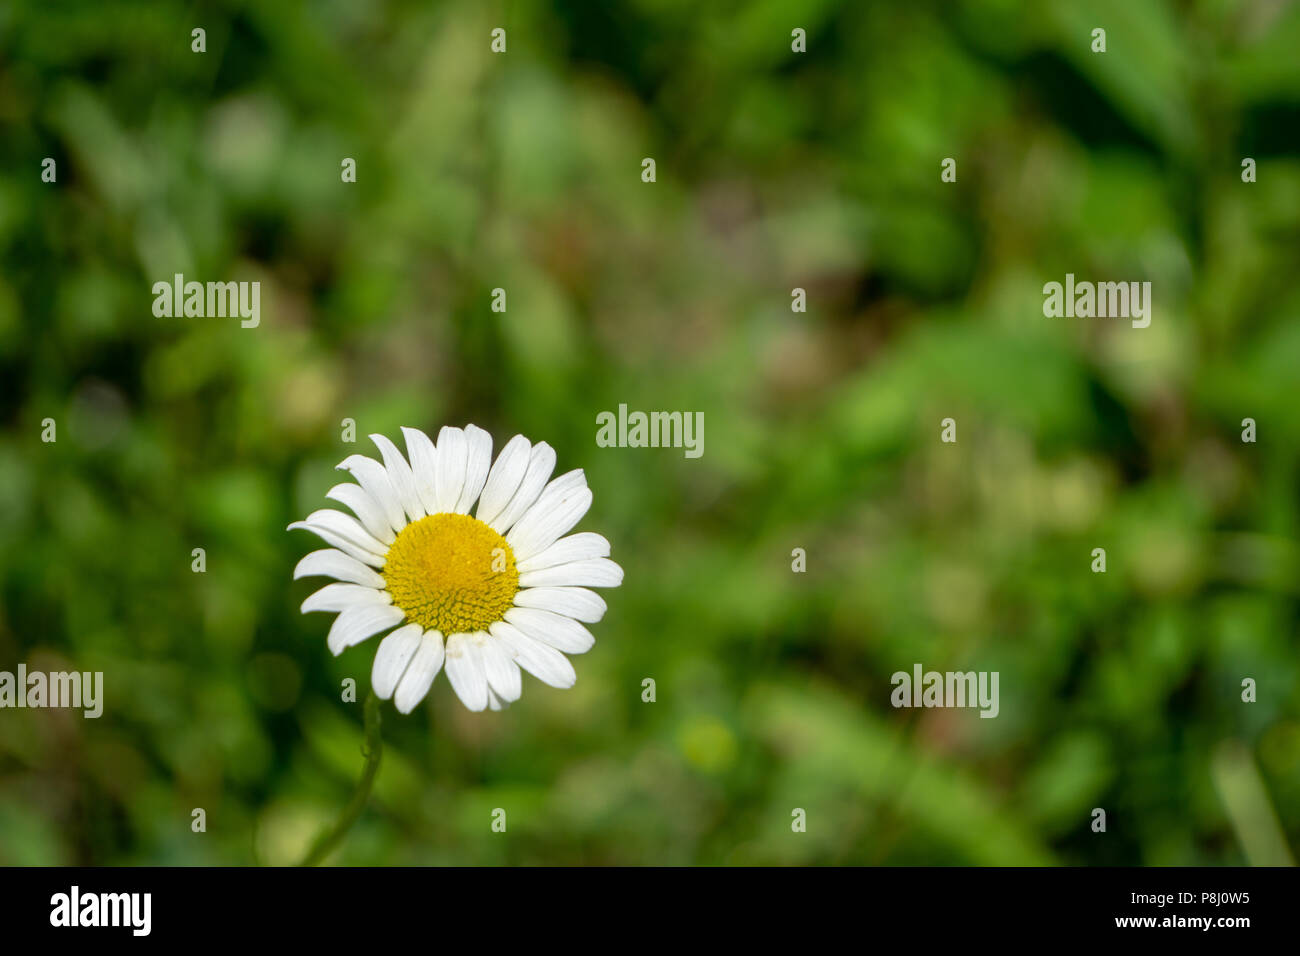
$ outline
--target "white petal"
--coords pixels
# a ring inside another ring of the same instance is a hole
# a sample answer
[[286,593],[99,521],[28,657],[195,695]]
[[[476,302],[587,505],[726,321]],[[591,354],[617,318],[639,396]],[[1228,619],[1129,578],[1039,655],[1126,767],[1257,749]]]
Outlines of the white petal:
[[538,570],[566,563],[609,556],[611,551],[610,543],[602,535],[591,532],[580,532],[560,539],[547,548],[525,560],[516,562],[520,573]]
[[336,549],[330,548],[311,552],[298,563],[293,574],[294,579],[313,576],[326,576],[337,580],[379,588],[385,587],[386,583],[380,575],[356,558]]
[[382,639],[376,652],[372,669],[372,685],[377,696],[381,699],[389,700],[420,645],[424,630],[419,625],[410,624],[393,631]]
[[355,477],[367,493],[383,510],[390,525],[395,532],[401,531],[407,524],[400,500],[384,466],[370,458],[360,455],[352,455],[338,465],[337,469],[347,471]]
[[445,426],[439,432],[437,443],[437,463],[434,475],[434,488],[439,512],[454,512],[465,484],[467,457],[467,442],[462,429]]
[[598,622],[603,616],[607,608],[605,601],[595,592],[579,587],[538,587],[521,589],[515,596],[515,606],[528,607],[551,611],[583,622],[592,623]]
[[386,605],[393,603],[391,597],[386,591],[354,584],[335,583],[327,585],[305,599],[301,607],[302,614],[317,611],[327,611],[340,612],[351,607]]
[[476,515],[479,520],[490,524],[510,502],[527,470],[530,459],[531,443],[521,435],[515,435],[505,446],[492,467],[480,497]]
[[464,431],[467,445],[467,459],[465,481],[456,509],[457,513],[468,514],[476,502],[483,488],[491,465],[492,439],[490,434],[485,430],[471,424]]
[[377,568],[383,566],[386,547],[372,538],[355,520],[338,511],[324,510],[314,512],[303,521],[291,523],[288,530],[301,529],[309,530],[327,543],[359,561]]
[[478,649],[466,634],[455,634],[448,638],[446,649],[446,672],[451,685],[466,707],[472,711],[481,711],[487,706],[488,700],[487,694],[488,688],[486,677]]
[[490,710],[495,711],[502,711],[509,705],[499,697],[489,685],[488,692],[488,705]]
[[401,622],[405,616],[405,612],[400,608],[390,605],[371,605],[347,608],[335,618],[326,641],[331,652],[337,656],[345,649],[365,640],[374,634],[392,627]]
[[514,659],[513,650],[498,638],[493,637],[486,632],[476,632],[472,637],[479,650],[489,688],[505,702],[511,702],[519,699],[521,694],[521,677],[519,668]]
[[407,517],[412,521],[422,518],[426,513],[416,489],[410,465],[392,442],[383,434],[370,434],[371,441],[379,448],[389,480]]
[[444,661],[444,647],[441,633],[435,630],[425,632],[418,648],[401,678],[397,688],[394,703],[398,710],[403,713],[409,713],[427,694]]
[[308,515],[303,523],[328,530],[348,540],[360,548],[381,556],[387,554],[387,546],[369,533],[356,518],[334,509],[320,509]]
[[431,514],[436,513],[437,500],[434,491],[434,477],[436,466],[436,449],[431,439],[422,431],[412,428],[402,427],[404,435],[415,487],[426,513]]
[[487,522],[497,533],[505,534],[528,510],[535,502],[545,486],[555,466],[556,458],[554,450],[544,441],[532,447],[526,472],[510,501],[494,519]]
[[623,581],[623,571],[618,564],[607,558],[595,558],[555,566],[522,574],[518,582],[520,587],[556,587],[571,586],[594,587],[618,587]]
[[586,628],[574,619],[547,611],[531,608],[516,607],[506,611],[504,619],[526,635],[566,653],[581,654],[589,650],[594,644],[594,638]]
[[576,682],[576,672],[566,657],[557,650],[527,636],[507,622],[497,622],[490,627],[492,635],[502,640],[514,651],[517,664],[548,685],[562,689],[572,687]]
[[511,545],[517,560],[525,560],[547,548],[573,527],[591,507],[592,495],[579,468],[575,477],[572,471],[551,483],[534,505],[519,521],[506,537]]
[[567,498],[572,492],[587,487],[584,469],[578,468],[558,476],[548,483],[538,501],[549,500],[553,502]]
[[369,533],[384,544],[391,544],[395,539],[395,535],[382,508],[370,497],[360,485],[349,482],[334,486],[326,493],[327,497],[342,503],[352,510]]
[[354,560],[369,565],[374,568],[383,568],[384,558],[364,549],[358,547],[349,541],[327,530],[312,526],[304,522],[296,522],[289,526],[289,530],[308,530],[317,535],[324,541]]

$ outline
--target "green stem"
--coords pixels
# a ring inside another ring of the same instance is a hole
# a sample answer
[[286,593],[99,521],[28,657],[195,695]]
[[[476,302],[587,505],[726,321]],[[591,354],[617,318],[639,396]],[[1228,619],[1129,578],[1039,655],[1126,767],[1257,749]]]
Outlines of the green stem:
[[371,691],[364,702],[364,718],[365,738],[361,752],[366,760],[360,780],[352,797],[332,827],[320,834],[299,866],[315,866],[320,864],[337,846],[359,817],[367,801],[380,765],[382,750],[380,702]]

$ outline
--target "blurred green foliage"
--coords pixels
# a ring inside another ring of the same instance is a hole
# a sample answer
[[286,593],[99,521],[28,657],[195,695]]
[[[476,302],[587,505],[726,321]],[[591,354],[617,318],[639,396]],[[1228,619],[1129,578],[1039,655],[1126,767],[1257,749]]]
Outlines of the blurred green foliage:
[[[385,707],[385,758],[371,806],[333,860],[346,863],[1234,864],[1285,861],[1300,842],[1300,657],[1297,646],[1300,497],[1300,6],[1263,0],[1098,0],[1088,3],[782,0],[585,2],[48,3],[0,5],[0,666],[105,671],[105,714],[0,710],[0,864],[290,863],[345,803],[361,766],[361,705],[339,700],[345,677],[367,685],[375,641],[331,658],[324,616],[297,613],[315,583],[291,581],[292,566],[316,541],[284,527],[324,503],[338,460],[370,446],[339,441],[345,416],[364,434],[475,421],[502,443],[517,431],[557,448],[560,471],[585,467],[596,501],[581,527],[606,533],[627,573],[570,692],[526,678],[523,699],[503,714],[468,714],[440,675],[428,702],[406,719]],[[1001,672],[1001,715],[891,709],[889,675],[917,664]],[[1155,319],[1145,331],[1113,319],[1044,319],[1041,287],[1064,277],[1152,281]],[[154,318],[150,286],[179,271],[196,280],[259,279],[263,321]],[[595,447],[596,413],[618,407],[704,411],[706,453]],[[489,53],[489,30],[507,28],[508,54]],[[940,419],[958,421],[958,444],[939,443]],[[1108,573],[1090,574],[1091,548],[1107,548]],[[508,313],[489,311],[492,288],[508,290]],[[490,832],[494,807],[508,809],[508,834]],[[790,312],[792,288],[808,290],[808,313]],[[1090,832],[1092,807],[1107,808],[1107,833]],[[940,183],[942,158],[957,158],[957,183]],[[342,157],[356,158],[358,182],[340,182]],[[40,182],[42,158],[57,160],[57,184]],[[791,53],[792,28],[807,30],[808,53]],[[1258,443],[1240,442],[1244,417],[1258,421]],[[1258,681],[1258,703],[1241,702],[1242,678]],[[207,573],[190,572],[192,548],[206,548]],[[1095,26],[1107,28],[1107,53],[1089,50]],[[207,833],[190,832],[193,807],[207,810]],[[808,833],[790,832],[794,807],[807,810]],[[192,28],[206,29],[207,53],[190,52]],[[1241,182],[1244,156],[1258,161],[1258,182]],[[793,548],[807,549],[807,573],[791,573]],[[57,420],[58,443],[40,442],[44,418]],[[645,156],[657,159],[657,183],[640,181]]]

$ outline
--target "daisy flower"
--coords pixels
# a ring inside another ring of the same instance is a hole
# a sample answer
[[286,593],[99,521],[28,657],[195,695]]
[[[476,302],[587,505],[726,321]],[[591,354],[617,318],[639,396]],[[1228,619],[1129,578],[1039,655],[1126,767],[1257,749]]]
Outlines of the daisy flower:
[[442,428],[435,444],[422,430],[403,428],[407,457],[384,435],[371,435],[383,462],[355,454],[337,466],[357,480],[337,485],[326,494],[352,511],[322,509],[288,527],[311,531],[332,547],[309,553],[295,568],[294,577],[323,576],[335,579],[303,601],[302,610],[336,612],[326,643],[334,654],[386,631],[373,659],[372,682],[375,693],[407,714],[425,697],[443,666],[453,689],[470,711],[498,710],[521,696],[521,668],[552,687],[569,688],[577,677],[566,655],[584,653],[595,641],[583,623],[599,622],[607,606],[591,588],[620,586],[623,570],[609,558],[610,543],[591,531],[566,535],[589,509],[593,497],[581,468],[549,480],[557,458],[545,441],[534,445],[518,434],[508,442],[493,464],[491,436],[481,427]]

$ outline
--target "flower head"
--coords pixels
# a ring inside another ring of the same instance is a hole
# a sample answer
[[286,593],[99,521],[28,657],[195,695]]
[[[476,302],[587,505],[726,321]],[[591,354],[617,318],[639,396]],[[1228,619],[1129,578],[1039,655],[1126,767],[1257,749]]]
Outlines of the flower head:
[[580,468],[548,481],[557,459],[550,446],[515,435],[492,463],[492,438],[485,430],[469,424],[465,429],[442,427],[435,444],[423,431],[404,427],[407,458],[383,435],[372,435],[383,462],[355,454],[338,465],[357,481],[337,485],[326,494],[353,512],[323,509],[288,527],[310,530],[332,547],[307,554],[297,566],[293,577],[322,576],[336,579],[303,601],[302,610],[337,612],[326,641],[334,654],[386,631],[373,659],[372,682],[376,694],[407,714],[424,698],[442,667],[456,693],[470,710],[498,709],[521,696],[521,667],[552,687],[571,688],[577,676],[565,653],[584,653],[595,641],[582,622],[598,622],[607,606],[591,587],[618,587],[623,576],[604,537],[587,531],[565,536],[589,509],[593,497]]

